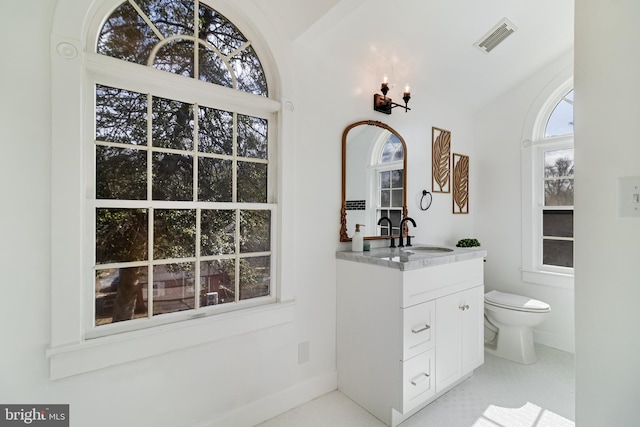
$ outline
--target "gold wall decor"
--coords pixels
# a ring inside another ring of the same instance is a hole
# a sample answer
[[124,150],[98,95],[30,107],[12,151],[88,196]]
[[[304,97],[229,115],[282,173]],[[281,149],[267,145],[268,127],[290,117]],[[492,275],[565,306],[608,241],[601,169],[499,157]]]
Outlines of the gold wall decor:
[[437,193],[450,193],[450,164],[451,142],[451,132],[447,130],[441,129],[436,127],[432,127],[432,192]]
[[469,156],[453,153],[453,159],[452,163],[453,171],[453,214],[469,214]]

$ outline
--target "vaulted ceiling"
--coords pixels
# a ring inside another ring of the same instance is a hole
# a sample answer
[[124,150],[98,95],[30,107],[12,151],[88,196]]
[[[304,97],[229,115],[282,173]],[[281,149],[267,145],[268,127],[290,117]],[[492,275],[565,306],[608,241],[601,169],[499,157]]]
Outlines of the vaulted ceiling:
[[[473,111],[478,109],[555,59],[573,49],[573,0],[315,0],[311,1],[291,0],[253,0],[285,37],[339,63],[358,67],[366,74],[374,75],[391,65],[394,82],[399,86],[395,92],[401,92],[406,82],[411,83],[413,96],[428,96],[448,99]],[[515,25],[517,30],[488,54],[473,46],[505,18]]]

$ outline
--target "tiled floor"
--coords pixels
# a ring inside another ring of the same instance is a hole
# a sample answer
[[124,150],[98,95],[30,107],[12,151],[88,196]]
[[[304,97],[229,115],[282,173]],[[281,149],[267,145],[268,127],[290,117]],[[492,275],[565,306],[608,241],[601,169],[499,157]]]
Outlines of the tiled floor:
[[[524,366],[485,353],[485,364],[476,370],[473,376],[401,424],[400,427],[574,427],[574,404],[575,400],[574,377],[574,355],[542,346],[537,346],[538,363]],[[334,391],[259,425],[265,427],[384,427],[382,423],[340,392]]]

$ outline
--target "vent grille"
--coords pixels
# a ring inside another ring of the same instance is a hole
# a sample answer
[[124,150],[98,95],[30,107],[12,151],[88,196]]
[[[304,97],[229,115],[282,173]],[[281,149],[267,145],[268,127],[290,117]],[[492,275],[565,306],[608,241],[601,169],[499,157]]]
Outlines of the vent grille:
[[475,47],[486,53],[490,52],[510,35],[516,31],[517,27],[512,22],[505,18],[482,37],[479,41],[474,44]]

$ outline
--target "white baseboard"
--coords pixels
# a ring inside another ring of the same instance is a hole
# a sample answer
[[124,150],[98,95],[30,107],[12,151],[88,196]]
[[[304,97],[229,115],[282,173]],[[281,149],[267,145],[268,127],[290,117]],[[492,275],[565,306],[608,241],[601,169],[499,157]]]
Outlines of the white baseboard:
[[534,342],[540,344],[567,352],[575,354],[575,341],[573,336],[564,335],[560,335],[534,329],[533,332]]
[[325,394],[337,389],[337,372],[332,372],[311,379],[305,382],[286,389],[257,401],[227,412],[214,418],[203,421],[192,427],[250,427],[272,418],[294,408]]

